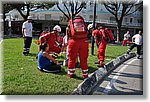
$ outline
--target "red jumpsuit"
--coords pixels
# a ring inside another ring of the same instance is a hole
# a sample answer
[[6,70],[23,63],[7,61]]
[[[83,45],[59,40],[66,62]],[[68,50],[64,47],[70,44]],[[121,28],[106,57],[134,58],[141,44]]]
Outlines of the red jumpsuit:
[[47,42],[47,43],[49,46],[49,50],[45,51],[48,53],[52,52],[59,53],[61,52],[61,48],[56,44],[57,39],[57,35],[55,33],[49,32],[51,33],[46,33],[48,34],[43,35],[44,37],[45,38],[41,39],[42,44],[43,42]]
[[104,30],[94,30],[92,33],[93,36],[95,37],[97,46],[98,47],[97,54],[98,59],[100,67],[101,66],[105,65],[103,64],[105,56],[105,51],[107,43],[105,39],[103,38],[105,37],[104,34]]
[[74,17],[74,19],[70,19],[68,23],[68,29],[67,34],[69,39],[68,40],[68,75],[69,77],[73,77],[75,70],[75,66],[77,55],[79,56],[80,62],[80,67],[82,70],[82,76],[83,78],[87,78],[88,76],[88,66],[87,62],[88,56],[88,40],[87,36],[88,34],[87,32],[85,23],[83,18],[78,16],[79,17],[75,16],[77,17]]
[[69,39],[68,44],[68,75],[69,77],[73,75],[75,71],[75,66],[77,55],[79,55],[80,62],[80,66],[82,70],[82,76],[83,78],[87,78],[88,76],[88,66],[87,62],[88,56],[88,39],[86,38],[84,39]]

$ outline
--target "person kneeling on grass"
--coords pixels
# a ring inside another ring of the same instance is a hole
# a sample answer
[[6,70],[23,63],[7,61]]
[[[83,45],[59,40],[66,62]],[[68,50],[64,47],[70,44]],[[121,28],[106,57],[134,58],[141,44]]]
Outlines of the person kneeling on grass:
[[40,52],[38,54],[38,67],[40,71],[52,73],[57,73],[61,71],[61,66],[59,65],[57,65],[57,61],[45,51],[49,49],[48,45],[44,43],[45,44],[41,44],[40,47]]

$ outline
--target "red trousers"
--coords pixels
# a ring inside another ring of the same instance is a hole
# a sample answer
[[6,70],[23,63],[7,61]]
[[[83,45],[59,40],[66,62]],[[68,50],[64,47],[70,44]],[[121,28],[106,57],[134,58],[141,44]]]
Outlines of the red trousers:
[[97,56],[99,61],[103,61],[104,62],[105,55],[105,51],[107,43],[106,41],[102,39],[98,47]]
[[75,71],[75,66],[77,55],[79,56],[80,62],[80,66],[82,70],[82,76],[84,77],[88,76],[88,66],[87,62],[88,56],[88,40],[86,39],[75,39],[77,40],[70,39],[68,42],[68,75],[73,75]]
[[122,45],[123,47],[125,43],[130,44],[130,41],[128,40],[123,40]]

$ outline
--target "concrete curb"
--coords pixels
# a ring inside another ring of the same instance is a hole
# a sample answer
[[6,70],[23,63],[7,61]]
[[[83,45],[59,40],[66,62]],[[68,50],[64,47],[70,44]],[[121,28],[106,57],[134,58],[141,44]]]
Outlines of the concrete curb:
[[90,77],[86,79],[81,83],[80,83],[76,89],[70,94],[72,95],[86,95],[90,94],[90,93],[95,86],[96,86],[98,82],[102,81],[105,76],[111,71],[125,61],[137,55],[135,53],[131,53],[128,55],[129,54],[124,54],[111,61],[106,64],[104,68],[100,68],[94,72],[89,76]]

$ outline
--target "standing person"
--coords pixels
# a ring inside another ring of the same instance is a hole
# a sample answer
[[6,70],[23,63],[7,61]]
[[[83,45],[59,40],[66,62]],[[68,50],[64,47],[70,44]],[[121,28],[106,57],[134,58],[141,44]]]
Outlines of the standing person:
[[[61,52],[64,53],[62,52],[66,53],[65,54],[65,58],[63,62],[63,66],[67,66],[68,64],[68,46],[67,48],[68,44],[68,39],[67,35],[68,27],[66,29],[66,34],[63,38],[62,48]],[[64,52],[64,50],[65,50],[67,51]]]
[[49,50],[45,51],[50,54],[50,52],[54,52],[53,57],[55,57],[56,58],[61,51],[61,45],[57,40],[58,33],[62,32],[61,31],[61,27],[57,25],[55,27],[54,25],[53,31],[48,33],[41,36],[40,35],[40,39],[39,37],[40,44],[45,42],[46,43],[49,45]]
[[22,32],[24,39],[24,48],[23,55],[27,56],[25,55],[29,54],[30,50],[30,48],[32,41],[32,28],[33,30],[32,21],[32,17],[30,16],[28,16],[27,21],[24,22],[22,26]]
[[132,38],[132,43],[134,43],[134,44],[130,46],[131,47],[127,50],[127,54],[129,54],[134,47],[137,47],[137,56],[138,60],[140,57],[142,44],[142,31],[139,31],[137,35],[136,33]]
[[53,72],[54,73],[62,71],[61,70],[61,66],[59,65],[57,65],[57,61],[45,51],[48,50],[49,50],[48,45],[46,43],[42,43],[40,46],[40,52],[38,54],[38,67],[40,71],[49,72]]
[[129,41],[130,37],[130,32],[128,30],[124,35],[124,39],[122,43],[122,46],[126,45],[124,44],[127,43],[127,45],[130,45],[130,39]]
[[104,30],[102,26],[99,26],[101,27],[97,27],[99,28],[97,29],[92,32],[92,37],[93,35],[96,41],[97,49],[98,47],[97,54],[98,62],[95,62],[95,64],[98,64],[98,67],[103,67],[104,65],[105,51],[107,43],[107,40],[105,38]]
[[[61,53],[62,52],[66,49],[65,56],[65,58],[63,62],[63,65],[66,66],[68,65],[68,35],[67,37],[68,30],[68,26],[66,29],[66,34],[63,38],[62,49]],[[75,67],[77,67],[75,68],[79,67],[78,56],[77,54],[76,63]]]
[[82,76],[84,79],[88,77],[88,66],[87,62],[88,54],[88,45],[87,30],[83,17],[79,16],[74,16],[76,17],[71,18],[68,23],[68,35],[67,33],[68,37],[68,77],[70,77],[70,78],[74,77],[75,67],[75,66],[77,55],[79,55],[80,62],[80,66],[82,70]]

